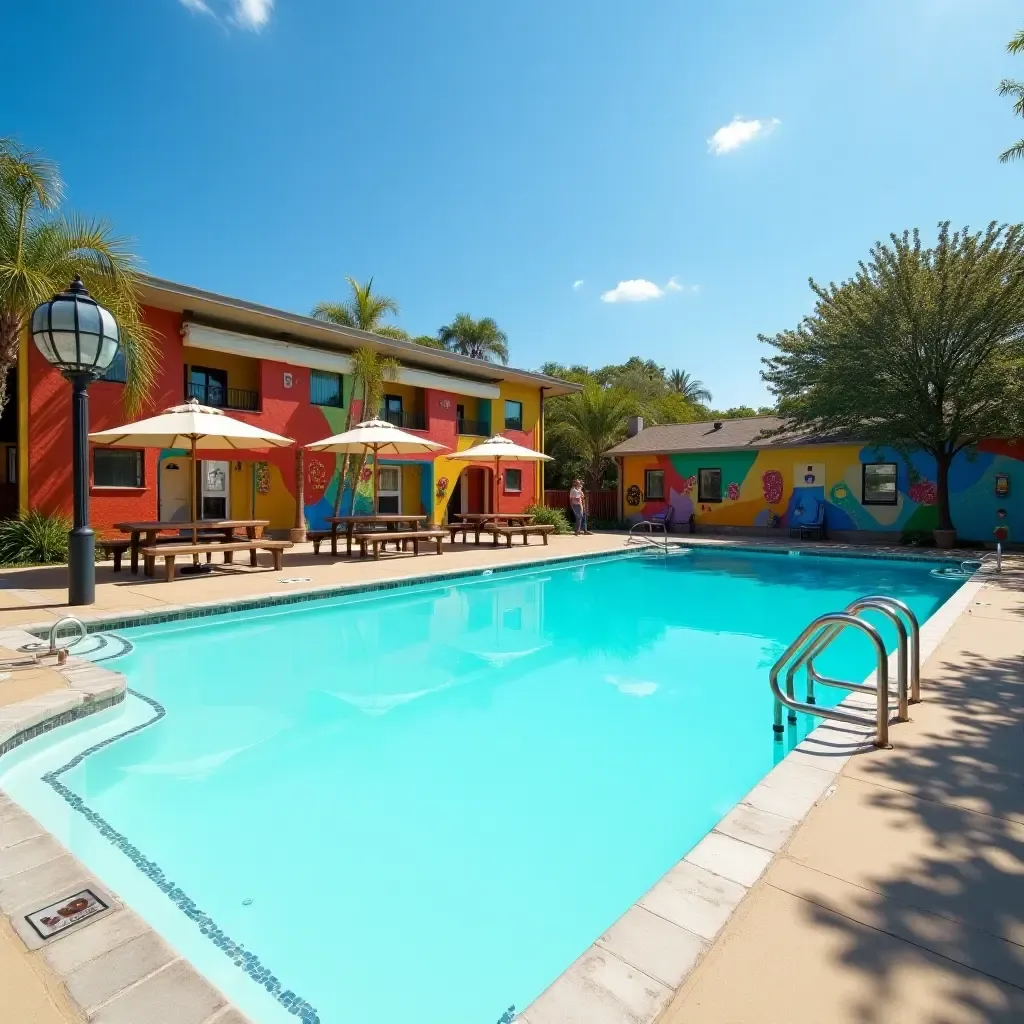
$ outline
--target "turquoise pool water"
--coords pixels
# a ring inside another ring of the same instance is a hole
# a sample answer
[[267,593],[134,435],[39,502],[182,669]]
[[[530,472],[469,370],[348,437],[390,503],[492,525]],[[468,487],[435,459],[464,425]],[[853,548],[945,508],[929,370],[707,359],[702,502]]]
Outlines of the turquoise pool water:
[[[300,1020],[328,1024],[493,1024],[524,1007],[724,815],[785,752],[773,739],[768,667],[811,618],[871,592],[906,600],[923,622],[956,588],[920,563],[695,551],[677,556],[639,555],[492,575],[124,631],[132,651],[112,662],[136,693],[118,708],[27,743],[0,764],[0,783],[261,1024]],[[821,659],[825,672],[861,679],[873,668],[866,640],[850,634]],[[112,639],[97,658],[123,649]]]

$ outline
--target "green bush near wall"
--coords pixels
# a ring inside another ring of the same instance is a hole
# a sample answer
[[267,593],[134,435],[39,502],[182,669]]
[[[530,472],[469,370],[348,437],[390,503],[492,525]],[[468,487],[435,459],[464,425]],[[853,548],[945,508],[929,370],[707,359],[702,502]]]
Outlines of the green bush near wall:
[[31,510],[13,519],[0,522],[0,566],[23,566],[67,563],[68,555],[68,534],[72,525],[71,519],[62,515],[46,515],[36,510]]
[[564,511],[538,504],[532,504],[526,510],[526,514],[534,516],[534,524],[539,525],[551,525],[555,527],[556,534],[566,534],[571,532],[571,528]]

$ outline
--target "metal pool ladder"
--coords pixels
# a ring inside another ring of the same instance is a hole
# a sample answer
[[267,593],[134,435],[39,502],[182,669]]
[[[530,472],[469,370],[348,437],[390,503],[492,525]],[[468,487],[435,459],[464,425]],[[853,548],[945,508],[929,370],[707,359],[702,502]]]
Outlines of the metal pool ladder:
[[[775,699],[773,730],[778,740],[785,731],[782,719],[782,706],[789,708],[788,722],[796,723],[796,712],[801,711],[848,724],[875,726],[875,747],[888,747],[890,698],[887,654],[879,630],[858,614],[870,609],[881,613],[892,621],[897,630],[897,664],[896,721],[909,721],[909,703],[920,702],[920,634],[918,619],[905,603],[887,596],[871,595],[854,600],[844,611],[824,614],[813,620],[775,663],[769,673],[769,681]],[[814,660],[847,628],[855,628],[869,638],[876,655],[875,685],[846,681],[823,676],[815,669]],[[814,691],[815,683],[875,695],[875,713],[872,717],[834,708],[825,708],[817,706]],[[806,665],[806,699],[802,702],[795,698],[795,674]],[[786,666],[785,693],[779,685],[779,675]]]
[[[626,547],[636,543],[651,546],[663,551],[667,554],[671,547],[668,540],[667,531],[663,524],[649,520],[643,520],[634,524],[630,528],[626,543]],[[654,530],[655,526],[661,526],[665,537],[660,541],[655,539]],[[647,526],[647,535],[634,536],[634,531],[643,526]]]

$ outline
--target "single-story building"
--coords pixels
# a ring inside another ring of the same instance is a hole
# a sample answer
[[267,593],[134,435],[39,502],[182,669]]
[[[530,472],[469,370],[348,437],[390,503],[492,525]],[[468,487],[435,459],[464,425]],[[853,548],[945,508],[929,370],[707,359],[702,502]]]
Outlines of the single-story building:
[[[527,447],[542,450],[544,399],[578,390],[578,386],[551,377],[367,333],[148,276],[139,289],[144,315],[158,338],[160,364],[156,382],[138,419],[192,398],[297,441],[297,447],[343,431],[352,411],[352,423],[375,415],[447,447],[437,455],[383,458],[377,468],[379,511],[423,515],[442,523],[449,511],[490,512],[495,483],[492,468],[459,460],[458,453],[498,432]],[[335,505],[343,456],[305,452],[302,467],[303,508],[296,508],[300,482],[296,448],[234,453],[228,458],[203,460],[194,468],[183,451],[92,448],[89,456],[91,521],[100,533],[120,521],[182,521],[188,517],[189,471],[195,470],[202,517],[265,518],[273,531],[287,531],[304,518],[311,528],[323,528]],[[30,509],[71,512],[71,387],[26,337],[20,347],[16,387],[0,423],[0,516]],[[387,384],[382,409],[364,410],[351,374],[351,354],[364,345],[401,362],[397,381]],[[502,462],[496,493],[502,511],[520,511],[543,498],[543,468],[539,462]],[[90,429],[99,430],[125,423],[123,358],[117,358],[105,376],[90,386]],[[356,489],[356,512],[370,511],[373,476],[368,463]],[[349,511],[352,492],[343,495],[342,511]]]
[[[919,451],[906,456],[891,448],[878,448],[852,438],[793,432],[775,434],[786,422],[774,416],[644,427],[642,419],[631,419],[628,437],[609,451],[619,467],[619,512],[622,519],[635,522],[672,508],[672,522],[685,525],[692,514],[696,526],[718,531],[761,534],[803,519],[823,501],[827,536],[840,540],[898,541],[907,534],[927,534],[938,526],[934,459]],[[948,477],[952,518],[961,539],[991,543],[1001,527],[1010,541],[1024,541],[1024,440],[991,439],[956,455]]]

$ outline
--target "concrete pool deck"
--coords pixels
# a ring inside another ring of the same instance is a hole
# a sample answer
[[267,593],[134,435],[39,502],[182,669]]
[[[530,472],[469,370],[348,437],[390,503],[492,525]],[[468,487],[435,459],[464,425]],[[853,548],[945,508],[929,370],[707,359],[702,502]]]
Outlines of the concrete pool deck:
[[[912,708],[913,721],[893,728],[894,749],[846,759],[863,739],[825,726],[792,755],[518,1018],[528,1024],[669,1022],[909,1021],[939,1024],[1024,1018],[1024,796],[1024,635],[1024,569],[1009,561],[1003,574],[962,588],[968,600],[930,619],[921,639],[935,648],[923,671],[923,703]],[[282,573],[243,571],[166,584],[101,570],[93,618],[142,614],[310,589],[402,579],[622,550],[622,534],[553,538],[550,546],[446,550],[446,555],[335,562],[300,549]],[[70,999],[49,958],[29,950],[0,917],[0,991],[19,991],[19,1021],[121,1020]],[[141,960],[121,997],[135,1014],[147,990],[163,1000],[187,965],[152,933],[120,932],[100,919],[50,947],[73,949],[95,934],[94,958],[71,966],[88,974],[102,958]],[[0,572],[0,626],[51,621],[65,613],[64,569]],[[245,1019],[193,972],[181,974],[180,991],[198,999],[195,1021],[234,1024]],[[0,894],[13,844],[3,825],[23,816],[0,795]],[[704,544],[753,547],[751,540],[684,539]],[[149,943],[161,954],[157,969],[145,974]],[[815,551],[819,545],[782,542],[782,546]],[[124,920],[139,922],[129,909],[117,908]],[[124,1024],[165,1018],[136,1016]]]

